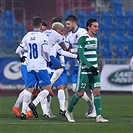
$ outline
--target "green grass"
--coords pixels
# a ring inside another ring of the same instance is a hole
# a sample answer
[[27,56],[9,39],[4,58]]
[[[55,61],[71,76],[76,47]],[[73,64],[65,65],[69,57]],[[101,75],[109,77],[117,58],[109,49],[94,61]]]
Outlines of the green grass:
[[109,119],[109,123],[97,123],[95,122],[95,118],[85,118],[84,115],[87,109],[87,104],[82,100],[79,101],[74,110],[74,117],[76,121],[75,123],[70,123],[64,118],[58,115],[59,109],[58,101],[56,97],[55,96],[52,100],[52,108],[53,114],[57,115],[59,117],[51,119],[46,119],[42,118],[42,112],[40,108],[40,105],[37,107],[39,115],[39,118],[29,118],[26,120],[21,120],[18,118],[14,117],[14,116],[11,111],[11,109],[15,102],[16,98],[17,97],[1,97],[0,100],[0,133],[44,133],[42,132],[49,133],[132,133],[133,131],[133,96],[131,95],[103,95],[102,98],[102,113],[105,118]]

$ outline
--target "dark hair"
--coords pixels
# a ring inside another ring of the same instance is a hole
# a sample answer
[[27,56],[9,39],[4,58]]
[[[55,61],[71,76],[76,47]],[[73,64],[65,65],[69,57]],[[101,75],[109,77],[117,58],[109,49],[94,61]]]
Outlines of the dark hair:
[[38,16],[37,16],[33,18],[32,23],[33,27],[37,28],[40,27],[41,23],[42,25],[42,19]]
[[91,26],[93,22],[97,22],[98,21],[94,18],[89,19],[86,23],[86,28],[89,26]]
[[77,16],[71,15],[70,15],[64,20],[67,21],[73,21],[77,22],[78,21],[76,17]]
[[43,21],[42,22],[42,26],[46,26],[47,28],[47,24]]
[[63,21],[61,17],[54,17],[52,20],[52,24],[56,22],[58,22],[62,23],[62,21]]

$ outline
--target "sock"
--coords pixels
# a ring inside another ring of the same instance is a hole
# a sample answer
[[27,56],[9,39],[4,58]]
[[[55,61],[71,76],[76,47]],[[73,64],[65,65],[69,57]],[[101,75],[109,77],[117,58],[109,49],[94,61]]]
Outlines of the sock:
[[43,116],[44,114],[48,115],[47,100],[47,98],[45,98],[39,103],[41,103],[41,107],[43,112]]
[[59,77],[62,73],[63,72],[63,68],[62,68],[55,70],[55,71],[52,76],[50,80],[52,85],[54,84],[54,83]]
[[70,103],[70,104],[68,108],[68,112],[72,112],[75,106],[80,98],[78,94],[74,94]]
[[14,105],[15,108],[19,108],[19,107],[23,100],[24,94],[24,92],[27,90],[24,89],[19,95]]
[[96,113],[96,111],[94,103],[94,96],[91,90],[91,99],[93,107],[93,108],[92,112]]
[[29,91],[25,91],[24,94],[22,108],[22,113],[26,114],[27,108],[28,110],[28,105],[31,101],[32,92],[31,94]]
[[94,103],[96,110],[97,117],[99,115],[101,115],[101,96],[94,96]]
[[36,107],[40,101],[41,102],[45,97],[46,99],[47,95],[48,97],[49,91],[45,89],[46,90],[41,91],[34,100],[33,103]]
[[47,97],[47,104],[48,114],[52,114],[51,109],[51,100],[52,98],[49,94]]
[[58,89],[58,93],[57,95],[59,102],[60,108],[63,112],[65,109],[65,95],[64,90],[60,89],[59,91]]
[[68,107],[68,103],[69,95],[67,87],[65,90],[64,88],[65,96],[65,109],[66,111]]
[[86,92],[84,92],[83,96],[81,98],[87,102],[88,104],[88,102],[91,103],[91,101]]
[[73,84],[72,87],[73,92],[77,92],[76,84]]

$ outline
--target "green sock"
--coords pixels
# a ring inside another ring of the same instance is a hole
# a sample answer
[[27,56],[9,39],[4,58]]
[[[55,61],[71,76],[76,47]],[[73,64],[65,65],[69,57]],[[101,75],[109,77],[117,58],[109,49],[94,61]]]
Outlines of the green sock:
[[80,98],[78,94],[74,94],[72,98],[68,108],[68,112],[72,112],[75,106]]
[[94,104],[96,109],[96,113],[97,115],[101,115],[101,96],[95,96],[94,99]]

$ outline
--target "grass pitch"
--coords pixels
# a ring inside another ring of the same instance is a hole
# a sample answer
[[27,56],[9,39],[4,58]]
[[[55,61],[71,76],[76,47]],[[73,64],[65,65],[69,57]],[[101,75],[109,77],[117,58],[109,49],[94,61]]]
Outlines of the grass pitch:
[[[69,123],[66,119],[66,118],[60,116],[59,113],[59,106],[58,102],[57,97],[52,98],[52,110],[53,114],[57,115],[57,118],[49,119],[44,119],[42,116],[42,112],[39,104],[37,108],[39,114],[39,118],[29,118],[26,120],[21,120],[17,118],[12,114],[11,109],[14,104],[16,100],[16,97],[1,97],[0,100],[0,133],[133,133],[133,96],[131,95],[102,95],[102,115],[109,120],[109,123],[97,123],[95,122],[95,118],[85,118],[84,115],[87,110],[87,104],[81,99],[76,106],[74,110],[74,117],[76,122],[74,123]],[[70,99],[71,101],[71,96]]]

